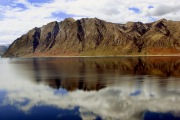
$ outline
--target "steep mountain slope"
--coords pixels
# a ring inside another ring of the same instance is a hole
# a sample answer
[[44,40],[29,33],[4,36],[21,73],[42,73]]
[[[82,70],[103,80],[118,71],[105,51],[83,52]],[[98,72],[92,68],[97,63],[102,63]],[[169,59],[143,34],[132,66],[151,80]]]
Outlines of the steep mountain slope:
[[164,20],[166,19],[162,19],[152,24],[150,30],[144,35],[143,35],[142,39],[145,44],[144,45],[143,51],[147,53],[156,54],[178,54],[180,51],[180,22],[170,21]]
[[131,55],[146,55],[169,54],[178,54],[180,51],[180,22],[170,21],[164,19],[151,23],[144,24],[140,22],[129,22],[126,24],[117,24],[103,21],[96,18],[84,18],[77,21],[71,18],[68,18],[61,22],[52,22],[45,25],[40,28],[35,28],[31,30],[26,34],[22,36],[13,42],[7,51],[4,55],[4,57],[15,56],[13,57],[24,56],[85,56],[102,56]]

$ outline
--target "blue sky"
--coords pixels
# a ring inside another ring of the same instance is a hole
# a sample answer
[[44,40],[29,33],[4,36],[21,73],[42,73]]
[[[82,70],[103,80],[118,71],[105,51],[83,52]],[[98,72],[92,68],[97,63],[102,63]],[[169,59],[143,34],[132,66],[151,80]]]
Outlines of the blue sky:
[[34,3],[45,3],[46,2],[47,3],[53,1],[51,0],[28,0],[29,2]]
[[136,14],[140,14],[141,12],[142,11],[138,8],[134,7],[129,7],[131,8],[127,8],[132,11]]
[[13,0],[0,0],[0,5],[7,5],[11,4]]
[[[45,3],[52,2],[52,0],[27,0],[27,2],[34,3]],[[16,0],[1,0],[0,3],[0,5],[11,5],[11,3],[14,3],[12,2]]]
[[170,0],[172,1],[166,0],[0,0],[0,25],[2,29],[0,31],[0,44],[8,44],[13,42],[17,38],[24,34],[34,27],[40,27],[52,21],[61,21],[66,18],[71,17],[75,19],[78,19],[86,17],[91,18],[97,17],[97,18],[105,20],[109,22],[120,23],[125,23],[128,21],[132,21],[151,22],[160,19],[164,18],[172,20],[180,20],[180,4],[179,0]]

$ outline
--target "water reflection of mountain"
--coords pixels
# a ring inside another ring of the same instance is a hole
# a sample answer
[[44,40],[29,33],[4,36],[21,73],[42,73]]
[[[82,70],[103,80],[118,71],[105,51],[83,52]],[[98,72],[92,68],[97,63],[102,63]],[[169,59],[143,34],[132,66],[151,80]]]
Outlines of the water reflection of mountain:
[[150,77],[155,76],[161,78],[156,80],[160,83],[164,83],[160,85],[166,85],[167,81],[163,81],[162,78],[173,77],[180,77],[180,57],[140,57],[142,58],[134,57],[135,58],[127,57],[123,58],[51,58],[33,59],[32,61],[28,61],[24,60],[25,64],[21,64],[28,66],[28,69],[34,71],[34,78],[36,82],[41,82],[45,83],[54,88],[59,88],[61,87],[71,91],[78,89],[89,90],[99,90],[107,86],[118,82],[119,83],[126,80],[136,81],[137,82],[139,81],[144,82],[145,77],[141,77],[144,76]]
[[[33,63],[35,71],[35,80],[38,82],[44,82],[50,86],[54,88],[59,88],[61,87],[71,91],[78,89],[89,90],[98,90],[104,87],[106,85],[100,79],[102,75],[96,73],[95,69],[93,69],[91,70],[91,67],[82,60],[80,59],[50,59],[47,61],[40,60],[38,59],[34,59]],[[88,73],[90,76],[89,78],[87,74],[85,73],[88,71],[92,71],[92,75],[91,75]]]

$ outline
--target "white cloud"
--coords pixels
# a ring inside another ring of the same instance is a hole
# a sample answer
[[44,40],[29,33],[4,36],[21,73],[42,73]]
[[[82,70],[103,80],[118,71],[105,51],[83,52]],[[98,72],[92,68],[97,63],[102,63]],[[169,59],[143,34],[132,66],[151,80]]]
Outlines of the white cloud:
[[[131,0],[80,0],[55,0],[48,3],[30,3],[26,0],[16,0],[11,4],[15,5],[18,4],[22,4],[26,6],[26,9],[16,7],[16,8],[11,5],[4,6],[0,6],[0,24],[1,28],[0,33],[1,34],[0,39],[0,44],[4,43],[3,41],[11,42],[34,27],[38,26],[39,27],[51,21],[55,21],[55,20],[59,21],[63,19],[63,15],[61,19],[61,17],[54,16],[51,14],[61,12],[61,13],[70,14],[76,16],[73,18],[89,17],[96,17],[108,21],[118,23],[124,23],[128,21],[136,21],[149,22],[153,19],[159,19],[164,18],[174,20],[180,20],[180,4],[179,0],[170,0],[172,1],[166,0],[135,0],[137,1]],[[135,7],[141,10],[141,14],[136,14],[128,9],[130,7]],[[148,6],[153,6],[153,8],[149,9]]]
[[[36,84],[32,83],[32,79],[28,73],[28,75],[24,74],[24,70],[22,69],[17,70],[12,68],[13,64],[12,63],[10,67],[5,66],[6,70],[12,73],[11,76],[9,76],[2,74],[2,77],[0,86],[1,90],[7,92],[6,98],[3,105],[8,105],[10,104],[25,112],[29,111],[35,106],[39,106],[43,105],[48,106],[53,106],[62,109],[71,109],[78,106],[80,107],[80,111],[83,115],[83,113],[93,113],[93,115],[99,115],[106,119],[118,119],[120,118],[124,120],[137,120],[141,119],[139,115],[143,112],[148,110],[150,111],[159,112],[180,111],[180,101],[179,90],[177,84],[179,84],[178,81],[172,82],[174,79],[167,79],[168,86],[162,89],[157,82],[157,79],[150,78],[145,79],[141,86],[135,84],[132,80],[135,77],[127,77],[125,81],[120,79],[110,86],[99,91],[87,91],[77,90],[64,95],[60,94],[54,94],[54,90],[43,84],[46,84],[46,82],[40,84]],[[141,89],[141,94],[137,96],[130,96],[130,94],[139,89]],[[30,101],[25,105],[21,105],[26,100]],[[92,117],[94,116],[82,116],[86,118],[88,117]],[[152,94],[155,96],[153,97],[149,96]],[[22,73],[25,77],[23,79]]]

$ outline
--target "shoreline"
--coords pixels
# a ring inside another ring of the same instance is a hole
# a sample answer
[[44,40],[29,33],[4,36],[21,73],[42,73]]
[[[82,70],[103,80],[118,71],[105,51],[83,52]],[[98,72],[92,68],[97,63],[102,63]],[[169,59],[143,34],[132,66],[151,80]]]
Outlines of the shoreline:
[[[11,57],[12,58],[115,58],[118,57],[116,58],[121,57],[180,57],[180,55],[120,55],[118,56],[29,56],[15,57]],[[1,57],[2,58],[6,58],[6,57]],[[7,57],[7,58],[11,58],[9,57]]]

